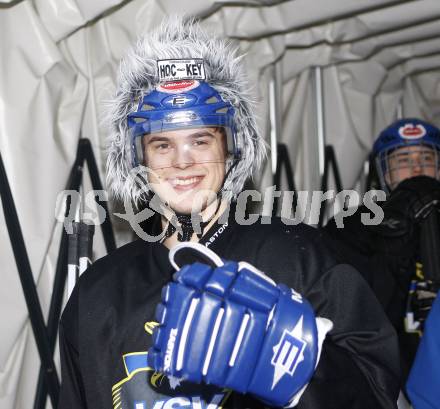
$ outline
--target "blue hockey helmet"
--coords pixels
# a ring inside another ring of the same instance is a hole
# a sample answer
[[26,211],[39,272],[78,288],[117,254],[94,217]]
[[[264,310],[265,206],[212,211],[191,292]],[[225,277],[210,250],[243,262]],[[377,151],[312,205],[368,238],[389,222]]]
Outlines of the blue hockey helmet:
[[146,165],[142,143],[144,135],[153,134],[173,130],[202,127],[220,127],[224,129],[226,137],[226,143],[228,154],[235,159],[240,159],[240,152],[237,146],[234,125],[234,109],[229,102],[225,102],[218,91],[204,81],[190,80],[181,80],[179,81],[171,81],[160,84],[156,89],[141,98],[135,111],[129,114],[127,119],[131,137],[131,146],[132,166],[135,167],[141,164]]
[[[375,161],[378,175],[383,189],[387,191],[391,190],[402,180],[396,179],[391,181],[387,176],[392,171],[397,169],[390,164],[390,159],[397,151],[401,155],[408,155],[409,149],[406,150],[401,148],[416,146],[425,147],[432,151],[432,164],[422,163],[421,165],[426,168],[435,166],[433,173],[437,179],[439,174],[440,131],[437,127],[425,121],[415,118],[407,118],[396,121],[381,132],[378,137],[373,146],[373,157]],[[405,161],[403,166],[407,167],[409,162]]]

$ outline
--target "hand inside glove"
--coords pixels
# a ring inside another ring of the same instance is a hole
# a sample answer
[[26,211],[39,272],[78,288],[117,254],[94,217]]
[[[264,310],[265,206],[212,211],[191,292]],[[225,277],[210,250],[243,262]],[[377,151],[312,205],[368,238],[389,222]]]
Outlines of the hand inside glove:
[[418,176],[402,181],[392,192],[389,198],[383,206],[384,214],[384,219],[380,226],[383,228],[383,233],[393,237],[411,231],[411,223],[418,223],[429,215],[435,209],[440,210],[440,182],[433,178],[426,176]]
[[[170,376],[196,383],[202,382],[232,389],[241,393],[250,393],[272,406],[295,406],[314,372],[325,336],[332,326],[331,320],[316,318],[312,306],[299,294],[282,284],[277,285],[268,277],[248,263],[224,262],[214,253],[199,243],[182,243],[170,250],[170,260],[177,271],[172,282],[163,289],[161,302],[156,309],[156,318],[160,324],[155,330],[152,347],[148,353],[149,366]],[[202,261],[183,266],[177,261],[190,255]]]

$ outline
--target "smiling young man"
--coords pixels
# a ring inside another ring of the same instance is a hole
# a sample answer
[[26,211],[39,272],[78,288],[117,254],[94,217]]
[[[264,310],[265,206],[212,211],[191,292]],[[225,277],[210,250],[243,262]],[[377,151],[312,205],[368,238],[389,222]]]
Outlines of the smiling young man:
[[[210,220],[217,214],[225,210],[225,205],[218,196],[218,192],[221,191],[225,176],[225,169],[227,154],[225,129],[218,127],[197,128],[179,129],[142,136],[142,146],[143,162],[147,169],[149,183],[151,187],[161,200],[166,203],[168,208],[179,214],[181,220],[195,212],[200,213],[205,220]],[[177,235],[168,233],[164,244],[169,248],[177,242]],[[188,223],[182,225],[189,228],[188,239],[197,239],[192,231],[191,219],[188,219]],[[174,227],[166,217],[162,217],[162,228]]]
[[161,241],[150,242],[138,240],[97,261],[81,277],[64,311],[60,326],[60,339],[63,377],[59,409],[84,408],[94,409],[249,408],[278,407],[358,409],[395,408],[398,389],[398,366],[395,334],[367,286],[352,267],[337,264],[325,246],[316,230],[305,225],[285,226],[275,217],[270,224],[239,225],[235,219],[235,199],[246,181],[261,164],[265,145],[257,130],[239,57],[230,43],[207,34],[196,22],[173,18],[142,38],[122,62],[116,95],[110,116],[110,143],[108,165],[108,183],[115,195],[126,202],[147,203],[160,214],[160,226],[164,232]]

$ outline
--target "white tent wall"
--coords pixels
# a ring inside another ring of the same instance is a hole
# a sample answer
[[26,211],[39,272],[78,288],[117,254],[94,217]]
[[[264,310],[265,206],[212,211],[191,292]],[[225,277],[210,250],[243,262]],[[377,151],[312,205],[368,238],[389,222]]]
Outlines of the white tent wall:
[[[0,10],[0,25],[2,33],[0,40],[0,147],[18,212],[30,262],[43,306],[47,307],[50,300],[56,254],[50,247],[54,231],[54,204],[58,192],[64,188],[70,165],[74,158],[86,91],[86,84],[63,59],[56,45],[47,33],[32,5],[28,2],[24,2]],[[29,348],[29,343],[34,343],[27,318],[27,311],[5,224],[2,217],[0,233],[0,252],[2,285],[0,289],[1,306],[0,319],[0,407],[29,407],[33,399],[38,358],[34,347]],[[28,383],[30,375],[33,381]]]
[[[438,72],[433,71],[421,73],[410,77],[410,81],[405,82],[404,93],[402,100],[404,115],[413,116],[418,116],[426,118],[438,124],[439,124],[440,112],[440,59],[437,59],[437,65],[439,68]],[[415,100],[419,103],[414,103]]]
[[[136,36],[158,24],[165,15],[182,12],[201,18],[205,26],[236,41],[246,56],[244,60],[254,90],[260,129],[270,145],[269,89],[274,63],[279,62],[281,77],[282,128],[279,142],[286,143],[295,171],[296,187],[300,190],[320,189],[320,177],[316,120],[316,97],[313,79],[315,65],[322,68],[325,143],[334,145],[345,189],[356,186],[373,141],[379,131],[397,117],[399,109],[407,116],[419,116],[440,125],[440,59],[439,32],[440,2],[436,0],[401,1],[385,0],[284,1],[144,0],[123,1],[113,0],[38,0],[10,1],[0,0],[0,148],[11,186],[43,311],[47,314],[51,294],[62,224],[55,221],[55,205],[57,196],[65,187],[80,135],[90,139],[104,181],[106,131],[101,124],[104,111],[103,101],[109,99],[114,91],[118,62]],[[0,259],[2,283],[0,287],[0,408],[30,409],[33,405],[39,360],[17,271],[2,213],[0,209]],[[272,184],[271,167],[268,161],[263,175],[256,175],[255,181],[263,189]],[[131,239],[127,225],[116,219],[118,245]],[[98,232],[94,256],[99,257],[105,254],[102,238]],[[88,180],[84,191],[91,188]]]

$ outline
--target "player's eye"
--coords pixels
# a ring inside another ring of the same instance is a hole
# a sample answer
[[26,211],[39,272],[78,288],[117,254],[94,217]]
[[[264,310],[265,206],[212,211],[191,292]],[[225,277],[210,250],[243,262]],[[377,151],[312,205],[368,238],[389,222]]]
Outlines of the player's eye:
[[398,164],[401,165],[407,165],[411,162],[410,161],[407,157],[402,157],[398,158]]
[[423,156],[422,159],[423,162],[426,163],[430,164],[434,162],[434,158],[432,154],[427,154]]
[[156,141],[158,142],[152,142],[150,145],[152,150],[159,153],[164,153],[168,152],[171,148],[171,144],[168,142],[160,141]]
[[194,141],[194,145],[199,146],[208,145],[209,143],[209,141],[204,139],[198,139]]
[[193,139],[192,144],[195,148],[206,148],[210,146],[213,142],[213,140],[212,136],[208,135],[200,135]]

